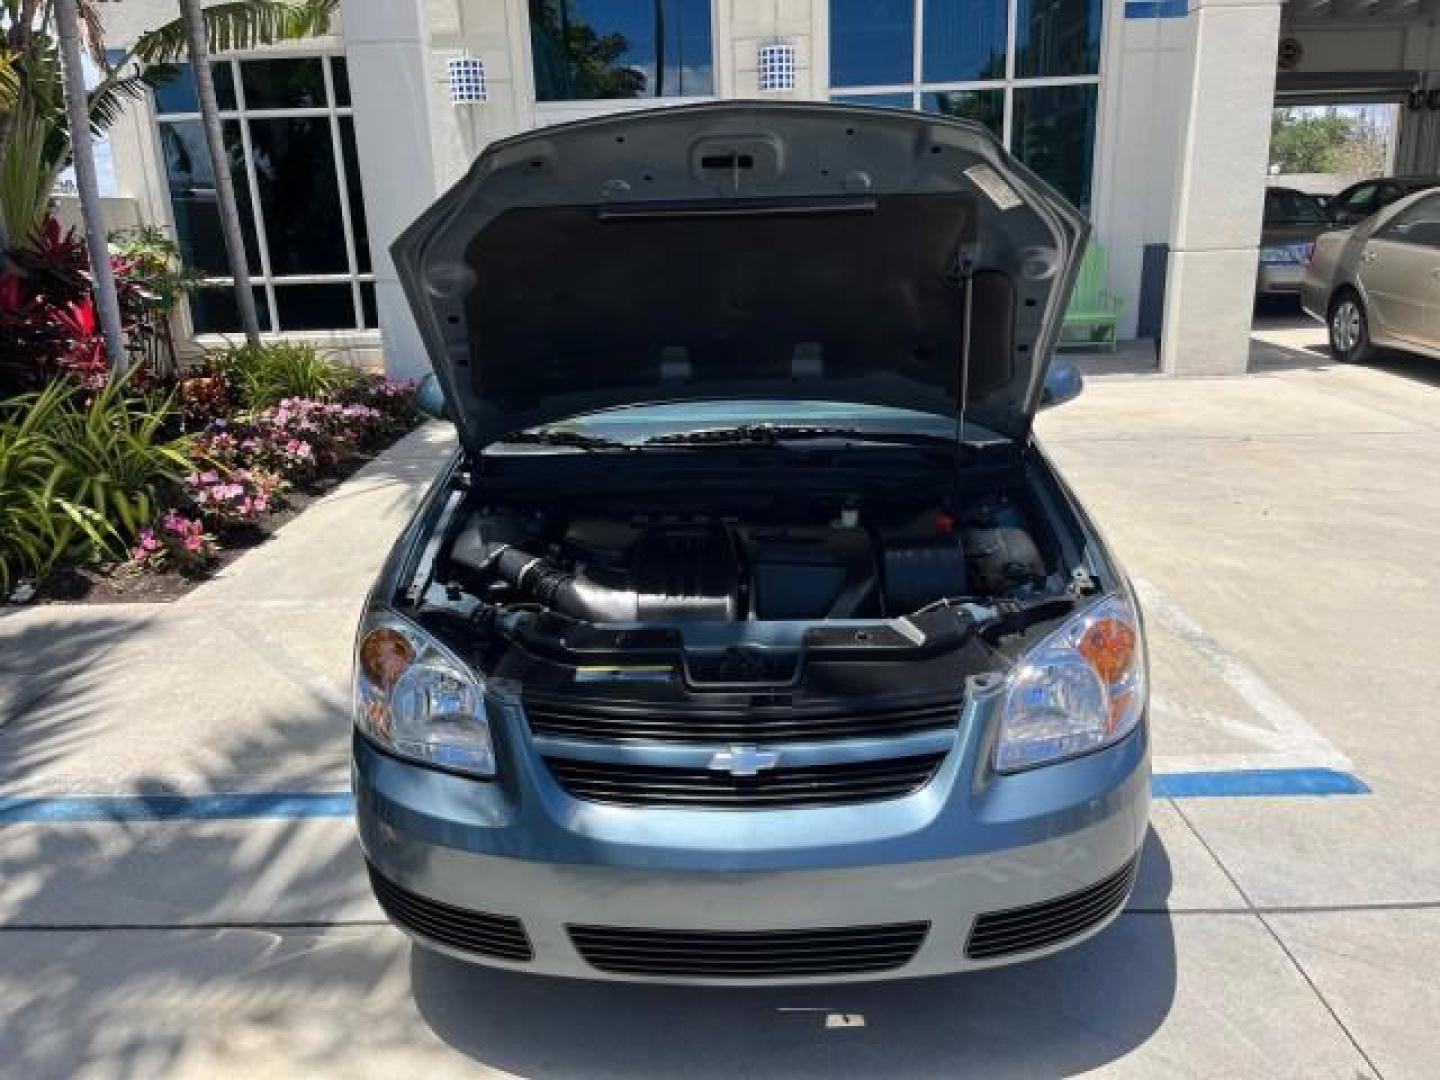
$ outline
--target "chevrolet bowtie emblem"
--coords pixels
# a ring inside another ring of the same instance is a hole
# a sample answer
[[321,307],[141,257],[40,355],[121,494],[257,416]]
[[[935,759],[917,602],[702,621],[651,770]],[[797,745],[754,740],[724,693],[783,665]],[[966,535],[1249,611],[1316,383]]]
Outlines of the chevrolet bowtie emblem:
[[733,777],[749,777],[775,767],[779,761],[781,755],[775,751],[761,749],[752,745],[734,745],[716,753],[711,757],[708,767],[711,771],[727,772]]

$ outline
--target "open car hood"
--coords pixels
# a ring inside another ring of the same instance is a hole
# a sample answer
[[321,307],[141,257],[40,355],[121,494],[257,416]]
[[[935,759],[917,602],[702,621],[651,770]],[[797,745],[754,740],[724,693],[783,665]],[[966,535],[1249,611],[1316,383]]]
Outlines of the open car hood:
[[1089,226],[1064,198],[1013,159],[979,125],[916,113],[830,105],[744,102],[630,112],[531,132],[489,145],[468,173],[397,239],[390,250],[465,445],[474,451],[514,431],[617,405],[716,399],[784,399],[874,403],[966,419],[1018,440],[1029,432]]

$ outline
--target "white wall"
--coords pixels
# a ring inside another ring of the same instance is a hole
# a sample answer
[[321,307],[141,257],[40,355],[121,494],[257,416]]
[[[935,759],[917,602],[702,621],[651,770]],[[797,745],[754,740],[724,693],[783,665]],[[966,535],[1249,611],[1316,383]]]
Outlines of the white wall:
[[1123,299],[1119,329],[1120,337],[1134,337],[1141,287],[1141,260],[1145,244],[1168,243],[1180,157],[1180,148],[1189,106],[1189,73],[1193,61],[1194,31],[1187,18],[1125,19],[1123,0],[1113,0],[1106,9],[1108,26],[1102,72],[1100,144],[1096,153],[1096,197],[1093,214],[1097,238],[1108,249],[1110,288]]

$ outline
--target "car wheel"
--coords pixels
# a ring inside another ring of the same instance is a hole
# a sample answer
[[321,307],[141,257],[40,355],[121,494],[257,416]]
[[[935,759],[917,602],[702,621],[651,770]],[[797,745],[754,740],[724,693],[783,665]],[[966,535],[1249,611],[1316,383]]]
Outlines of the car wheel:
[[1372,349],[1368,332],[1368,324],[1363,305],[1358,295],[1348,291],[1339,295],[1331,305],[1328,322],[1329,342],[1332,353],[1339,361],[1350,363],[1363,363],[1370,357]]

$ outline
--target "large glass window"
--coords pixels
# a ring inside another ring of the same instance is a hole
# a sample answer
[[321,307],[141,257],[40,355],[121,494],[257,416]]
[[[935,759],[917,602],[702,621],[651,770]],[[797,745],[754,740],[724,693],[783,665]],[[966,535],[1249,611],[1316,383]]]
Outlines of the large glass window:
[[[310,56],[217,61],[212,64],[231,176],[236,191],[247,258],[262,329],[279,331],[364,329],[375,327],[372,272],[344,58]],[[210,160],[203,137],[192,71],[186,66],[155,95],[159,135],[178,243],[186,264],[205,275],[204,285],[190,297],[191,318],[197,333],[233,333],[241,330],[224,244]]]
[[1095,84],[1064,84],[1016,88],[1011,148],[1019,159],[1078,205],[1088,210],[1096,120],[1097,88]]
[[923,67],[921,78],[925,83],[938,83],[1005,79],[1008,0],[923,0]]
[[537,100],[544,101],[702,96],[714,93],[711,0],[530,0],[530,27]]
[[1017,0],[1016,76],[1024,78],[1098,74],[1099,66],[1102,4],[1096,0]]
[[1022,160],[1084,210],[1090,206],[1104,0],[831,0],[831,100],[911,108],[973,120],[988,127]]
[[878,85],[910,82],[913,65],[915,0],[831,0],[831,81],[834,86]]

